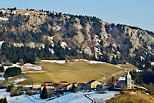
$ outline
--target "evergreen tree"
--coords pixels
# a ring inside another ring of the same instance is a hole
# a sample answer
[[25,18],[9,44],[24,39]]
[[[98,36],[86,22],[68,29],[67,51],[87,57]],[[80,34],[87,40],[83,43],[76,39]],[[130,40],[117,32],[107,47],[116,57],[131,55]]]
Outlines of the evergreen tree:
[[2,66],[0,66],[0,72],[4,72],[4,67]]
[[13,86],[14,88],[14,85],[9,85],[6,90],[6,92],[10,92]]
[[48,93],[46,87],[44,87],[41,94],[40,93],[40,98],[43,99],[47,99],[48,97]]
[[22,73],[21,68],[17,67],[13,67],[9,68],[5,71],[4,76],[5,77],[13,77],[21,74]]
[[77,92],[77,88],[74,83],[73,83],[72,87],[70,91],[74,93]]
[[0,101],[0,103],[7,103],[7,99],[5,98],[1,98]]

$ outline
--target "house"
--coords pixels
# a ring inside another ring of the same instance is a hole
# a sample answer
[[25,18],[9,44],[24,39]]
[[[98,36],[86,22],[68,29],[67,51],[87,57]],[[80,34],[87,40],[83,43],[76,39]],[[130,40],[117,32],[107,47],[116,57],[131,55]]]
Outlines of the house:
[[[70,90],[72,88],[73,84],[68,84],[67,86],[67,90]],[[75,85],[76,87],[76,84]]]
[[85,89],[87,90],[96,89],[97,85],[100,84],[101,84],[101,83],[95,80],[92,80],[88,82],[85,84]]
[[78,91],[79,89],[79,91],[84,89],[85,83],[77,83],[77,86],[76,84]]
[[57,91],[58,90],[63,90],[63,91],[67,90],[67,88],[68,84],[60,84],[57,86],[53,88]]
[[41,84],[43,83],[34,83],[32,86],[33,89],[37,89],[41,88]]
[[45,82],[41,84],[41,90],[45,87],[48,89],[54,89],[56,85],[57,87],[58,84],[50,82]]
[[68,85],[69,83],[65,81],[60,81],[60,83],[58,84]]
[[116,89],[126,88],[126,80],[120,80],[115,86]]

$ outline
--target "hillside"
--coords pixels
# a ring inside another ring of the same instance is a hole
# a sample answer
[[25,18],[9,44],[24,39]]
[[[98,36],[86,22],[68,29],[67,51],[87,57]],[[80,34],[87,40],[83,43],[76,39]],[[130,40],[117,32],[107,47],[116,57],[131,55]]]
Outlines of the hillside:
[[[119,66],[114,65],[106,63],[102,63],[92,64],[89,63],[84,61],[68,62],[67,62],[63,64],[56,63],[44,62],[43,61],[38,65],[42,66],[42,70],[37,71],[39,70],[27,69],[23,69],[24,74],[15,77],[10,79],[10,81],[15,80],[18,78],[26,78],[28,79],[22,82],[18,83],[19,85],[23,85],[35,83],[49,82],[53,82],[57,83],[61,81],[68,81],[69,83],[76,82],[86,82],[92,80],[96,80],[103,81],[111,79],[112,75],[117,76],[122,75],[125,73],[125,70],[132,70],[136,69],[136,67],[129,65],[125,65],[126,68],[124,69],[119,68]],[[104,78],[105,76],[105,80]],[[117,74],[118,72],[118,75]]]
[[[112,98],[112,99],[107,101],[106,103],[153,103],[154,99],[154,96],[152,95],[148,95],[140,93],[138,94],[135,93],[135,95],[132,91],[132,93],[122,94],[118,94],[117,97]],[[98,102],[101,103],[105,103],[103,102]]]
[[41,11],[36,11],[32,9],[30,10],[18,10],[15,8],[10,9],[0,9],[0,40],[5,42],[1,42],[2,46],[0,52],[0,58],[1,62],[9,61],[14,62],[18,62],[18,61],[34,63],[38,58],[43,59],[66,59],[82,58],[91,60],[97,60],[115,64],[120,63],[124,63],[128,62],[137,66],[141,68],[147,68],[150,66],[150,62],[154,60],[154,33],[146,30],[143,30],[139,28],[125,25],[117,24],[118,25],[113,24],[109,24],[96,17],[72,15],[40,10]]

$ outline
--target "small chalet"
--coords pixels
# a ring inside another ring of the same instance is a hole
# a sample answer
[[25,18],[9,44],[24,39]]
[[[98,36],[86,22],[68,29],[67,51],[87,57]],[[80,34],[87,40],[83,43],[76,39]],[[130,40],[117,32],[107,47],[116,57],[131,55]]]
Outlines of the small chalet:
[[58,84],[50,82],[45,82],[41,84],[41,90],[45,87],[48,89],[54,89]]
[[58,84],[68,85],[69,83],[65,81],[62,81]]
[[33,89],[37,89],[41,88],[41,84],[43,83],[34,83],[32,86]]
[[55,87],[53,88],[56,90],[67,90],[67,88],[68,84],[60,84]]
[[88,82],[85,84],[85,89],[87,90],[96,89],[96,88],[98,84],[102,84],[103,83],[96,81],[98,80],[92,80]]
[[77,85],[76,85],[78,90],[83,90],[85,85],[85,83],[77,83]]

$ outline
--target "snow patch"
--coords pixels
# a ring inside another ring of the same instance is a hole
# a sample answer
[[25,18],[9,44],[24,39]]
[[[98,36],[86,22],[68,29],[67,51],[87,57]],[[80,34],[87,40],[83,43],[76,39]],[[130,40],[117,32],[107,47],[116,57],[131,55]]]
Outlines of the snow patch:
[[8,18],[0,17],[0,20],[3,21],[8,21],[9,19]]
[[19,78],[15,80],[14,79],[14,84],[16,84],[23,81],[28,80],[25,78]]
[[97,61],[91,60],[90,61],[85,59],[84,59],[76,59],[73,61],[84,61],[90,64],[101,64],[106,62]]
[[64,60],[42,60],[42,62],[46,62],[55,63],[61,64],[65,64],[67,62]]
[[66,42],[61,42],[61,47],[64,48],[68,46]]
[[56,53],[54,51],[54,49],[49,48],[49,50],[52,54]]
[[34,66],[36,67],[31,67],[32,69],[37,70],[42,70],[42,67],[40,66]]
[[95,100],[96,102],[100,100],[101,100],[105,101],[110,99],[116,95],[114,94],[119,94],[119,91],[105,91],[107,92],[102,94],[94,93],[90,94],[89,96]]
[[83,95],[83,92],[78,92],[76,93],[70,93],[55,99],[54,99],[49,102],[54,103],[91,103],[91,100],[90,100]]
[[136,72],[142,72],[142,70],[136,69]]
[[29,13],[25,13],[26,16],[31,14]]
[[141,56],[140,57],[141,61],[145,60],[145,58]]
[[87,61],[91,64],[101,64],[105,62],[97,61]]
[[26,85],[22,87],[27,87],[28,88],[33,86],[31,85]]
[[2,45],[4,42],[5,41],[0,41],[0,50],[2,46]]
[[31,69],[38,70],[42,70],[42,67],[41,66],[37,66],[33,64],[27,63],[28,64],[24,64],[24,69]]
[[135,92],[130,92],[130,94],[138,94]]
[[[96,101],[96,102],[100,100],[104,100],[104,101],[109,99],[115,96],[115,94],[117,94],[120,92],[116,91],[105,91],[107,92],[103,94],[99,94],[95,92],[90,92],[90,93],[86,92],[84,93],[80,91],[81,92],[73,93],[69,93],[57,98],[53,99],[54,100],[42,99],[44,100],[40,99],[40,94],[37,94],[32,96],[22,95],[18,96],[10,97],[10,93],[5,91],[7,90],[5,89],[0,89],[0,98],[2,98],[6,97],[8,102],[9,103],[35,103],[33,102],[38,103],[44,103],[42,102],[47,103],[91,103],[91,100],[86,97],[85,98],[85,94],[89,93],[87,94],[89,94],[89,98],[90,97]],[[28,87],[30,86],[32,85],[28,85]]]
[[0,10],[0,12],[4,13],[3,14],[7,12],[4,10]]
[[127,80],[126,79],[125,77],[119,77],[118,81],[119,79],[119,81],[123,80]]
[[4,80],[6,79],[2,76],[0,76],[0,80]]
[[150,62],[152,63],[150,64],[154,66],[154,62]]

